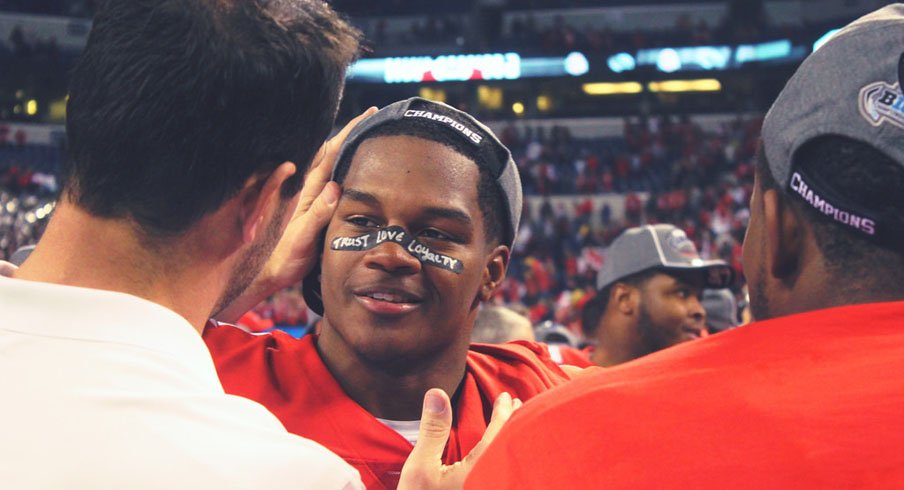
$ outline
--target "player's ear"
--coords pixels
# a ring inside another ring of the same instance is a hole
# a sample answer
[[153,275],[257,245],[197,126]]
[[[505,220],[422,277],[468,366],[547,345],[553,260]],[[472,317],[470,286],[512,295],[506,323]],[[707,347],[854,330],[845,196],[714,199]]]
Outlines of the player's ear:
[[249,243],[254,241],[258,234],[262,232],[264,227],[283,203],[280,191],[284,182],[294,175],[297,169],[293,162],[284,162],[267,176],[254,175],[248,178],[239,194],[240,204],[240,217],[242,225],[242,239],[244,243]]
[[501,284],[505,277],[507,268],[510,258],[510,250],[508,246],[502,245],[496,245],[487,257],[484,269],[481,289],[479,293],[479,297],[481,301],[487,301],[490,299]]
[[798,272],[804,244],[804,229],[799,218],[788,201],[776,190],[771,189],[763,192],[764,220],[766,234],[768,271],[777,279],[786,281],[794,277]]
[[626,283],[617,282],[612,285],[610,296],[610,303],[614,305],[623,315],[632,315],[636,309],[639,301],[640,292],[639,289]]

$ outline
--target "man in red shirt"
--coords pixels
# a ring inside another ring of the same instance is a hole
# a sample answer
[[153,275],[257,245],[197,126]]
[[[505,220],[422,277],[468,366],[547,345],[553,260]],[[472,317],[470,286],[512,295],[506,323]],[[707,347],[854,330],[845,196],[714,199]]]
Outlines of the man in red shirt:
[[396,488],[402,466],[417,435],[424,393],[433,386],[452,394],[454,422],[443,460],[448,464],[459,461],[478,443],[489,423],[493,402],[503,391],[523,400],[569,379],[539,344],[520,342],[496,346],[469,343],[479,303],[490,299],[504,277],[522,206],[520,179],[509,153],[490,130],[465,113],[439,103],[414,98],[392,104],[359,124],[344,142],[332,178],[344,187],[341,199],[325,233],[321,277],[305,280],[308,303],[316,309],[321,299],[324,317],[319,334],[298,340],[283,334],[253,335],[228,325],[211,325],[203,333],[226,391],[259,401],[279,417],[288,430],[320,442],[360,470],[367,488]]
[[590,374],[533,400],[513,417],[475,467],[465,488],[747,489],[774,488],[904,488],[904,418],[900,417],[904,401],[904,274],[904,232],[904,122],[901,63],[904,44],[904,5],[894,4],[853,22],[811,55],[790,80],[765,119],[744,252],[753,316],[761,321],[692,343],[687,343],[596,374]]

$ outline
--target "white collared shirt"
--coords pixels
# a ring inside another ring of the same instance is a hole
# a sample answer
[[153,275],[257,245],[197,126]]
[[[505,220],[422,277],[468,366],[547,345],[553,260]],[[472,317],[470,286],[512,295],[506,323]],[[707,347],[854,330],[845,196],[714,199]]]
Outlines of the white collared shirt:
[[210,356],[197,331],[181,316],[157,304],[126,294],[0,277],[0,487],[14,489],[88,488],[93,489],[356,489],[363,488],[357,471],[334,454],[314,442],[287,433],[277,418],[256,402],[224,393]]

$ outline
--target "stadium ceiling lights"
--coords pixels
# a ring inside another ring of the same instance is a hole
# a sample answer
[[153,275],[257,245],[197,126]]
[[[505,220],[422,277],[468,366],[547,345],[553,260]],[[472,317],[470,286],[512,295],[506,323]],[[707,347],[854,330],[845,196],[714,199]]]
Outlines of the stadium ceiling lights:
[[518,53],[501,53],[410,57],[376,58],[359,60],[349,68],[346,79],[351,82],[388,83],[456,82],[474,80],[513,80],[532,77],[581,76],[589,72],[589,62],[583,53],[573,52],[564,57],[542,57],[522,58]]
[[655,92],[680,93],[689,92],[709,92],[721,90],[721,83],[715,79],[699,79],[695,80],[671,80],[651,82],[647,85],[650,92]]
[[603,82],[597,83],[587,83],[582,86],[584,92],[589,95],[603,95],[626,94],[635,94],[643,91],[643,84],[636,82],[619,82],[615,83]]
[[[721,90],[721,82],[716,79],[698,79],[694,80],[670,80],[650,82],[646,87],[649,92],[658,93],[712,92]],[[602,95],[635,94],[643,92],[644,86],[638,82],[601,82],[583,84],[582,89],[587,95]]]
[[752,62],[781,62],[796,61],[804,58],[808,52],[804,46],[793,46],[790,40],[779,40],[762,43],[731,46],[703,46],[642,49],[633,54],[623,52],[612,55],[607,60],[607,65],[612,72],[619,73],[633,71],[640,67],[655,67],[658,72],[669,73],[684,71],[698,71],[721,70],[736,68]]

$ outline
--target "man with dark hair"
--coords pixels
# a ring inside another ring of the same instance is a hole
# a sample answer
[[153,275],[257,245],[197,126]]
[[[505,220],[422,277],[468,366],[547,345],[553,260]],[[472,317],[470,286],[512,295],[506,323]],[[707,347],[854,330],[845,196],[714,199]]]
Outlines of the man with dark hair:
[[490,130],[465,113],[440,103],[414,98],[389,105],[357,126],[344,143],[332,178],[343,186],[342,197],[325,233],[321,276],[306,281],[308,303],[325,314],[319,333],[296,340],[280,332],[256,336],[229,325],[211,325],[203,332],[226,391],[260,401],[278,416],[290,431],[324,444],[360,470],[366,486],[372,489],[396,488],[402,466],[418,436],[421,398],[434,385],[453,395],[453,429],[442,460],[447,464],[457,463],[474,448],[489,423],[493,400],[505,392],[524,400],[569,379],[538,343],[518,342],[501,345],[470,345],[471,332],[480,303],[488,300],[504,278],[522,207],[520,178],[509,153]]
[[[0,479],[4,488],[361,488],[360,477],[353,468],[315,442],[288,434],[275,416],[253,401],[225,394],[199,334],[210,314],[235,299],[258,273],[302,199],[293,227],[317,227],[337,199],[336,188],[298,193],[303,176],[333,124],[346,68],[357,52],[359,34],[319,1],[109,0],[100,6],[83,54],[72,75],[67,122],[70,154],[64,169],[65,185],[54,215],[40,243],[19,270],[3,263],[1,269],[13,278],[0,278],[0,380]],[[435,393],[426,399],[442,409],[444,395]],[[284,272],[303,274],[311,261]],[[330,145],[320,158],[330,160]]]
[[622,233],[607,250],[606,259],[597,279],[598,295],[582,327],[586,336],[594,346],[590,355],[593,364],[606,367],[620,364],[687,341],[694,340],[706,335],[705,312],[700,302],[703,287],[718,288],[726,287],[734,279],[730,266],[719,260],[704,261],[700,258],[694,245],[683,231],[671,225],[660,224],[632,228]]
[[568,471],[569,488],[719,488],[901,488],[904,484],[904,419],[900,416],[904,400],[904,336],[904,253],[901,246],[904,227],[904,116],[901,84],[904,80],[904,4],[892,4],[845,27],[803,62],[765,117],[743,258],[755,323],[668,350],[599,374],[591,374],[537,398],[512,419],[474,470],[465,488],[548,488]]

